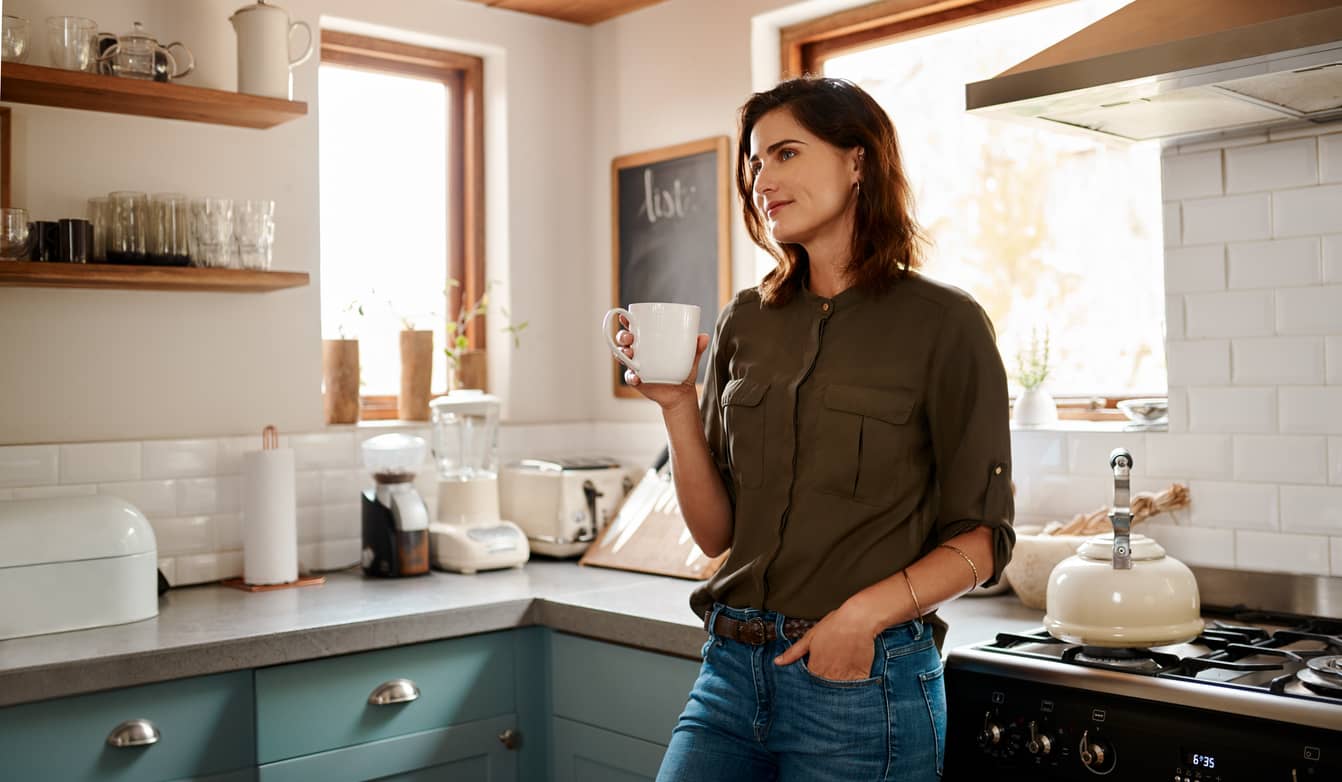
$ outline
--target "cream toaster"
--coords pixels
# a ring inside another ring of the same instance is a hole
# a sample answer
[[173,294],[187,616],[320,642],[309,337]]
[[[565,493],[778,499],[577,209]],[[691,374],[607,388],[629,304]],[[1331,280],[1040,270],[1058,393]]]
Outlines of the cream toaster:
[[561,558],[580,556],[615,516],[632,483],[618,462],[603,457],[565,457],[552,459],[528,459],[505,465],[499,473],[500,516],[518,525],[528,537],[532,553]]

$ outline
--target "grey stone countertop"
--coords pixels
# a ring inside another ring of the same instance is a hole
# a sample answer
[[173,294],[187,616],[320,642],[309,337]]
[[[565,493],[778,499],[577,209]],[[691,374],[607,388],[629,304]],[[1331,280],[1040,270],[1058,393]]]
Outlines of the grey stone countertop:
[[[129,624],[0,641],[0,706],[213,673],[246,669],[532,625],[697,660],[705,632],[688,607],[688,598],[698,582],[538,559],[520,568],[466,575],[436,572],[411,579],[371,579],[353,570],[327,574],[325,585],[251,593],[216,585],[177,588],[160,597],[158,617]],[[951,626],[945,649],[988,639],[998,632],[1039,627],[1042,616],[1010,596],[961,598],[939,611]]]

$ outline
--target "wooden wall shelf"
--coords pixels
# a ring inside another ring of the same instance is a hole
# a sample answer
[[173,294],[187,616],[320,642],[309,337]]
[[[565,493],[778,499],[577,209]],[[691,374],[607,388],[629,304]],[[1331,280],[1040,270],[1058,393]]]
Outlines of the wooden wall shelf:
[[17,287],[44,287],[229,292],[264,292],[309,285],[309,274],[300,272],[264,271],[186,267],[172,267],[0,261],[0,286]]
[[169,83],[165,83],[14,63],[5,63],[0,81],[0,100],[38,105],[192,121],[251,128],[268,128],[307,115],[307,103]]

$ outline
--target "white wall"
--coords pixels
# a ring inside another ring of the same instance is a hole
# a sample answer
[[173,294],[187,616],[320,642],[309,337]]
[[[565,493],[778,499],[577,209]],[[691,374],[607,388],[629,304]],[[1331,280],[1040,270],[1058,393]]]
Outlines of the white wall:
[[[0,288],[0,444],[245,434],[272,423],[289,432],[321,429],[318,186],[317,66],[315,57],[295,73],[295,98],[309,103],[308,116],[266,131],[19,105],[13,111],[13,200],[41,219],[83,215],[87,198],[117,189],[274,198],[277,202],[276,268],[309,272],[311,286],[261,295]],[[589,256],[591,87],[590,29],[456,0],[401,0],[373,3],[350,0],[292,0],[285,5],[294,18],[435,45],[454,46],[486,57],[487,251],[491,277],[510,283],[498,300],[530,323],[521,351],[491,350],[491,375],[505,396],[505,415],[514,421],[577,420],[587,416],[589,390],[575,376],[567,348],[569,325],[586,315],[584,269]],[[181,40],[193,48],[199,67],[184,83],[223,89],[235,88],[235,37],[227,18],[240,4],[237,0],[114,0],[9,0],[4,10],[33,20],[33,64],[46,62],[44,17],[59,14],[89,15],[104,31],[123,32],[137,19],[163,41]]]

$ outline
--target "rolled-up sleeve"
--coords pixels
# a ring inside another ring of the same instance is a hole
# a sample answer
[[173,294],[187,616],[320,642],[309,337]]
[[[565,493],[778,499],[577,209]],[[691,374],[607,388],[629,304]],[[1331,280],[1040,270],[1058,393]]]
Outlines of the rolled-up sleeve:
[[722,480],[733,509],[736,504],[735,488],[730,469],[728,441],[723,418],[721,399],[724,387],[730,379],[730,351],[724,347],[724,339],[733,306],[730,302],[719,314],[712,341],[708,351],[706,371],[700,402],[700,412],[710,454]]
[[930,384],[927,393],[927,413],[939,492],[939,508],[930,545],[940,544],[981,525],[992,530],[993,572],[983,585],[996,585],[1014,547],[1014,504],[1011,488],[1011,449],[1006,375],[989,318],[977,303],[963,300],[948,308],[929,369]]

